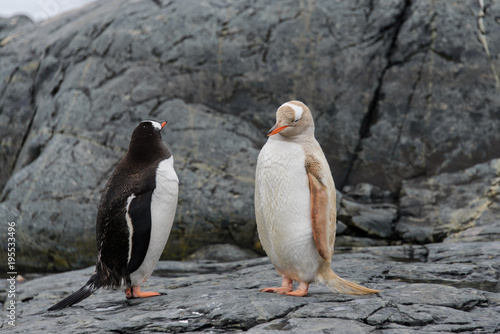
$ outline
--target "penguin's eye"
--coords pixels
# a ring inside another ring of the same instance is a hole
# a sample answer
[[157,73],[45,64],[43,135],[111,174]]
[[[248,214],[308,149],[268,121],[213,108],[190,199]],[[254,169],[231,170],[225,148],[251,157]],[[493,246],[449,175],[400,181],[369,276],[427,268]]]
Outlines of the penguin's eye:
[[293,122],[296,123],[301,119],[298,119]]

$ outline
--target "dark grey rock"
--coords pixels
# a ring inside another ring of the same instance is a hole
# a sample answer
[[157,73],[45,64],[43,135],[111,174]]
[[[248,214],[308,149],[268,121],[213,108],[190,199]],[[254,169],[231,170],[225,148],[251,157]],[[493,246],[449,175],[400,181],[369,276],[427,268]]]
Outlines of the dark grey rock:
[[472,242],[470,243],[466,243],[467,247],[463,247],[464,243],[440,244],[431,244],[424,246],[428,249],[428,253],[427,257],[430,262],[452,263],[454,262],[467,263],[476,263],[477,260],[486,261],[493,259],[496,259],[500,257],[500,243],[496,242]]
[[347,249],[363,247],[380,246],[385,246],[389,244],[389,241],[384,239],[377,239],[369,237],[364,237],[349,235],[340,235],[336,237],[335,247],[342,248],[347,248]]
[[[384,32],[393,41],[385,51],[386,66],[379,74],[380,80],[368,114],[366,130],[360,139],[360,144],[348,180],[351,185],[366,181],[385,189],[398,190],[401,181],[423,175],[434,175],[446,172],[453,172],[500,157],[500,134],[497,130],[500,126],[499,62],[496,56],[500,50],[500,34],[489,33],[500,29],[494,13],[500,10],[499,3],[484,4],[485,8],[479,8],[482,2],[472,1],[401,1],[395,6],[399,11],[398,20]],[[376,22],[381,14],[375,12],[369,17]]]
[[348,301],[325,302],[318,304],[307,304],[291,314],[293,317],[302,318],[330,318],[333,314],[337,318],[349,320],[356,320],[364,323],[370,316],[379,310],[387,306],[387,302],[381,299],[362,299],[356,298]]
[[213,245],[203,246],[194,253],[188,256],[187,260],[191,261],[204,260],[211,260],[219,262],[228,262],[239,261],[254,258],[258,256],[257,254],[247,249],[242,249],[234,245],[228,244],[217,244]]
[[[445,238],[442,242],[467,242],[486,241],[490,240],[491,241],[500,240],[500,221],[492,224],[483,226],[474,226],[466,229],[460,232],[453,233]],[[489,212],[496,211],[498,210],[498,204],[494,204],[489,207]]]
[[357,202],[367,203],[393,202],[393,196],[389,190],[383,190],[378,187],[373,185],[369,183],[364,182],[358,184],[354,186],[346,186],[342,189],[346,197]]
[[336,235],[338,236],[343,234],[347,229],[347,225],[340,220],[338,218],[336,225]]
[[280,333],[284,331],[294,333],[340,333],[338,332],[349,334],[364,333],[368,333],[372,332],[373,328],[367,325],[360,323],[355,323],[341,319],[319,318],[292,318],[290,319],[283,319],[275,320],[267,324],[260,325],[253,328],[248,331],[250,333]]
[[200,274],[221,273],[225,273],[246,268],[270,263],[266,257],[259,257],[251,260],[228,262],[204,261],[203,260],[197,261],[160,261],[155,270],[155,274],[166,277],[176,277],[185,276],[188,274]]
[[24,137],[29,133],[32,119],[35,113],[33,102],[33,97],[30,91],[36,76],[40,63],[37,59],[16,65],[2,64],[0,72],[0,89],[3,93],[1,98],[0,121],[0,131],[1,135],[0,144],[0,186],[3,186],[12,174],[20,151],[22,149]]
[[[429,255],[429,248],[435,245],[402,245],[404,246],[393,247],[395,246],[387,247],[381,247],[362,249],[358,251],[361,253],[366,253],[374,254],[379,257],[385,258],[389,261],[401,262],[405,263],[418,262],[427,262]],[[452,245],[448,245],[442,248],[447,249]],[[477,254],[472,255],[477,257]],[[470,250],[471,246],[467,248]]]
[[394,200],[389,191],[384,191],[377,187],[367,183],[360,183],[355,187],[347,186],[342,190],[346,193],[342,195],[338,209],[339,226],[336,233],[340,235],[337,242],[337,246],[348,247],[383,245],[389,244],[385,241],[394,235],[394,224],[398,216],[398,207],[394,204]]
[[456,263],[444,265],[441,263],[417,263],[412,265],[408,264],[401,268],[395,267],[388,271],[385,277],[403,280],[403,281],[416,283],[421,282],[439,282],[450,286],[462,288],[471,287],[482,290],[494,291],[498,282],[497,273],[497,268],[487,263],[476,263],[472,264]]
[[398,287],[389,291],[384,295],[389,302],[396,302],[403,304],[421,304],[443,306],[450,308],[468,311],[476,306],[487,303],[487,298],[480,294],[475,290],[468,292],[467,289],[459,289],[452,287],[440,285],[426,284],[415,284],[408,286]]
[[[446,242],[460,241],[491,240],[498,240],[498,235],[500,235],[498,215],[500,211],[499,199],[500,175],[500,160],[496,159],[486,163],[477,165],[459,172],[451,173],[444,173],[434,177],[416,179],[403,182],[400,201],[400,218],[396,226],[396,230],[404,240],[423,243],[431,241],[436,242],[446,240]],[[479,236],[484,235],[484,239]]]
[[[334,255],[333,268],[340,276],[383,291],[377,295],[359,296],[336,294],[320,284],[312,284],[308,296],[301,298],[257,292],[259,288],[280,284],[281,278],[266,258],[223,263],[204,263],[169,261],[161,261],[153,276],[145,283],[143,289],[164,292],[168,295],[144,299],[126,300],[122,290],[100,291],[73,307],[50,313],[45,309],[84,284],[93,271],[93,267],[80,270],[30,279],[16,283],[16,327],[9,327],[6,316],[2,318],[1,327],[12,333],[38,332],[79,333],[102,332],[235,332],[246,331],[257,333],[284,331],[295,333],[311,332],[334,333],[408,333],[475,332],[496,333],[500,328],[498,313],[500,306],[499,292],[480,285],[472,286],[479,280],[490,281],[494,273],[483,268],[500,266],[499,255],[487,260],[478,250],[492,254],[498,247],[496,242],[427,245],[431,251],[449,254],[446,260],[434,258],[430,263],[393,261],[390,257],[403,258],[408,252],[408,246],[394,246],[367,248],[360,251]],[[462,262],[464,256],[455,249],[456,245],[470,254],[468,259],[477,264],[477,268]],[[0,284],[0,300],[6,308],[6,279]],[[452,279],[472,284],[467,288],[449,286]],[[413,248],[414,253],[419,253],[422,246]]]
[[389,203],[369,204],[362,204],[343,199],[342,202],[342,208],[339,213],[339,218],[346,222],[348,226],[350,225],[365,232],[367,235],[374,236],[381,238],[389,238],[393,233],[393,226],[397,216],[397,207],[393,204]]
[[[101,177],[96,178],[94,172],[108,176],[119,155],[103,146],[77,137],[58,134],[53,136],[47,144],[43,154],[33,162],[10,178],[4,189],[4,195],[10,200],[0,204],[0,215],[7,221],[14,221],[16,225],[16,244],[18,248],[16,255],[16,264],[29,270],[45,272],[70,268],[79,268],[95,261],[95,216],[101,190],[107,180]],[[6,241],[7,229],[0,233]],[[72,147],[72,153],[67,154],[67,147]],[[85,162],[93,156],[100,158]],[[17,209],[14,213],[12,207]]]

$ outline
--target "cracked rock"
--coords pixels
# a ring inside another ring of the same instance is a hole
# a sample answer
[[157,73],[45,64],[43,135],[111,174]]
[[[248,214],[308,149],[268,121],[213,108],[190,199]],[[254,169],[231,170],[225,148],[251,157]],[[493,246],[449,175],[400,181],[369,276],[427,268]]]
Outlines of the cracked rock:
[[[444,173],[434,177],[420,178],[403,182],[400,201],[400,210],[401,216],[396,226],[396,230],[403,240],[422,243],[443,241],[447,242],[484,240],[490,238],[497,240],[500,233],[498,229],[500,167],[500,160],[496,159],[487,163],[479,164],[465,170],[453,173]],[[483,239],[480,234],[488,234]]]
[[[497,130],[500,126],[500,100],[498,75],[500,66],[497,55],[500,51],[500,34],[490,33],[498,29],[497,14],[500,8],[498,3],[485,1],[486,12],[481,7],[482,0],[473,2],[420,0],[397,2],[410,4],[405,16],[399,18],[403,21],[394,40],[394,44],[387,60],[388,65],[380,82],[380,91],[375,102],[375,111],[369,127],[369,135],[363,138],[347,183],[352,185],[362,182],[367,182],[396,193],[404,180],[424,175],[431,176],[446,172],[455,172],[499,157],[500,134]],[[397,24],[388,26],[386,30],[389,34],[396,28]],[[479,21],[482,21],[487,33],[483,34]],[[390,43],[385,43],[385,49],[391,47]],[[490,56],[484,46],[488,46]]]
[[354,187],[345,187],[338,211],[338,218],[341,222],[339,225],[342,237],[340,239],[342,244],[348,244],[345,239],[345,234],[354,234],[353,230],[366,236],[378,239],[385,239],[389,238],[393,235],[394,223],[397,218],[398,207],[392,203],[392,197],[388,191],[383,191],[379,188],[367,183],[361,183]]

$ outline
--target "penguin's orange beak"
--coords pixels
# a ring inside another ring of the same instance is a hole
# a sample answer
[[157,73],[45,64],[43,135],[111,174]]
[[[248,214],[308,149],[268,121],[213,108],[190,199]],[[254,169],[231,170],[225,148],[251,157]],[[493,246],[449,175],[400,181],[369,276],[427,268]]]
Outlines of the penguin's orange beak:
[[167,123],[167,121],[165,121],[161,123],[161,128],[163,128]]
[[280,132],[289,126],[279,126],[278,127],[279,123],[278,121],[269,131],[267,135],[267,136],[271,136],[276,134]]

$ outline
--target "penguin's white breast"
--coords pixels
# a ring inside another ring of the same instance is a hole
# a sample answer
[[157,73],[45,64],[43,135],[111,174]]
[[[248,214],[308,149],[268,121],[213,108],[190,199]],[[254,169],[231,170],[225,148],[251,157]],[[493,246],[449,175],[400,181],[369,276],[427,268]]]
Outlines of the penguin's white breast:
[[[151,206],[152,222],[152,227],[161,234],[161,238],[162,240],[166,234],[167,239],[173,223],[176,210],[178,197],[178,178],[175,172],[173,164],[174,164],[173,157],[170,157],[159,164],[156,173],[156,187],[153,193]],[[152,233],[151,240],[157,237]]]
[[305,168],[305,152],[299,144],[290,142],[269,139],[259,154],[256,174],[259,203],[256,203],[256,216],[262,218],[257,220],[259,236],[268,256],[280,273],[285,274],[293,267],[296,275],[303,276],[315,271],[317,264],[317,252],[312,235],[312,231],[310,211],[310,193],[307,175]]
[[147,279],[155,268],[168,239],[173,223],[177,206],[178,194],[178,176],[175,174],[173,156],[159,163],[156,172],[156,187],[152,194],[151,207],[151,232],[148,250],[145,258],[142,264],[135,272],[130,275],[133,286],[139,285]]

